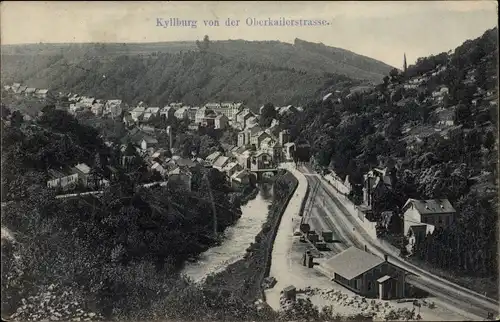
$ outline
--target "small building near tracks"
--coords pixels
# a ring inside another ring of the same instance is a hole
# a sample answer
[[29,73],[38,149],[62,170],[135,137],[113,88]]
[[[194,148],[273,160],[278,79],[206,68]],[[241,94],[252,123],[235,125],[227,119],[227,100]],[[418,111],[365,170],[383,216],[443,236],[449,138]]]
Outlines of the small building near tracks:
[[386,300],[398,298],[403,298],[405,293],[405,278],[406,272],[401,268],[393,264],[388,262],[387,257],[383,259],[368,252],[353,246],[334,256],[322,263],[323,271],[327,273],[332,280],[352,291],[366,297]]

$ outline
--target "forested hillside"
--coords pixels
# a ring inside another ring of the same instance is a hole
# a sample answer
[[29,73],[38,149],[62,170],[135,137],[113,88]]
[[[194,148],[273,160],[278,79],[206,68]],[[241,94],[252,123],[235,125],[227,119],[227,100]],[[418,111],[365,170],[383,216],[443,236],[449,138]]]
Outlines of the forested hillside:
[[[213,53],[217,53],[228,59],[237,59],[244,62],[255,62],[269,64],[279,67],[286,67],[309,72],[328,72],[347,76],[354,79],[378,82],[392,67],[382,62],[339,48],[331,47],[296,39],[293,45],[277,41],[247,41],[241,40],[211,41],[209,51]],[[150,43],[138,44],[131,43],[89,44],[42,44],[12,45],[2,46],[2,55],[6,57],[6,62],[25,62],[36,63],[31,66],[23,66],[27,74],[16,75],[26,78],[38,70],[49,67],[50,63],[50,57],[63,57],[70,60],[93,57],[103,59],[125,55],[130,56],[135,56],[139,55],[148,56],[163,54],[176,54],[199,49],[194,41],[179,42]],[[1,68],[9,76],[14,68],[8,65]]]
[[[145,309],[160,292],[188,285],[178,277],[178,269],[186,259],[197,255],[216,243],[213,233],[212,208],[209,203],[214,202],[219,232],[234,223],[241,215],[238,193],[231,189],[224,175],[215,169],[193,168],[192,191],[180,191],[173,187],[142,188],[137,184],[154,181],[154,177],[132,147],[122,151],[106,147],[95,129],[81,124],[64,111],[46,107],[43,116],[37,121],[24,121],[16,111],[11,114],[9,126],[2,121],[2,229],[7,228],[15,238],[15,243],[5,245],[2,236],[2,314],[10,314],[19,307],[19,320],[53,315],[49,307],[66,316],[78,308],[107,315],[120,316],[129,312]],[[92,166],[91,178],[105,176],[106,166],[113,166],[118,172],[100,197],[87,196],[76,199],[56,199],[54,191],[46,188],[49,169],[58,170],[65,166],[72,166],[80,162],[85,162]],[[68,305],[75,301],[79,303],[67,313],[56,303],[52,303],[40,312],[36,312],[40,307],[31,296],[39,296],[47,291],[65,299],[58,302]],[[120,161],[123,155],[134,157],[130,167],[124,168]],[[11,112],[2,105],[2,117],[8,117]],[[208,182],[212,190],[213,201],[207,195]],[[27,299],[36,306],[26,306],[22,299]]]
[[257,108],[268,102],[280,105],[294,104],[299,105],[315,98],[326,90],[360,84],[364,82],[378,82],[391,67],[379,61],[337,48],[296,40],[295,45],[278,42],[251,42],[239,40],[208,42],[207,46],[197,47],[195,42],[143,44],[50,44],[2,46],[2,83],[20,82],[32,87],[47,88],[63,92],[73,92],[105,99],[120,98],[132,105],[142,100],[151,105],[162,105],[172,101],[180,101],[194,105],[213,100],[241,101]]
[[453,52],[419,59],[415,65],[409,67],[406,75],[394,70],[385,78],[383,83],[364,91],[322,101],[316,101],[305,106],[304,113],[285,117],[282,121],[285,128],[290,128],[295,139],[305,139],[310,142],[315,160],[321,167],[329,167],[344,179],[347,175],[354,188],[351,198],[358,203],[362,198],[362,175],[372,168],[396,165],[397,179],[394,189],[376,198],[373,205],[376,218],[381,221],[380,213],[384,210],[399,211],[408,198],[427,199],[447,197],[458,211],[456,222],[448,230],[438,231],[431,235],[420,249],[416,250],[417,258],[445,271],[467,276],[484,277],[494,286],[497,275],[497,205],[497,110],[498,106],[497,77],[497,28],[488,31],[480,38],[467,41]]

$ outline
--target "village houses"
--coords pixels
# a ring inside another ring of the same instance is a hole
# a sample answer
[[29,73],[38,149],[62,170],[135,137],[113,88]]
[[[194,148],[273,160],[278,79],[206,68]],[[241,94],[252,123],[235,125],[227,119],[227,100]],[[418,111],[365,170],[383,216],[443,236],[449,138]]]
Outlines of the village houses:
[[187,107],[182,107],[178,109],[174,112],[174,115],[177,119],[182,120],[188,119],[188,112]]
[[106,101],[104,108],[103,114],[104,116],[108,115],[114,118],[121,116],[122,112],[126,109],[127,105],[121,101],[123,100],[116,99],[114,100],[110,100]]

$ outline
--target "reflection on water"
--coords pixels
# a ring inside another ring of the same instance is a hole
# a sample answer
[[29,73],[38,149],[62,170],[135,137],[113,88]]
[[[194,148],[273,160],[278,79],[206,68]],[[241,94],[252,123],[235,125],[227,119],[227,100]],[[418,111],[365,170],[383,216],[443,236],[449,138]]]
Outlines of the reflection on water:
[[209,274],[223,270],[228,265],[235,262],[243,257],[247,248],[254,240],[256,235],[260,232],[261,228],[267,217],[268,207],[272,200],[272,184],[267,183],[259,185],[259,193],[255,199],[249,201],[246,205],[242,206],[242,215],[235,225],[228,227],[224,233],[224,239],[220,245],[212,248],[201,254],[198,260],[194,262],[186,263],[182,273],[186,274],[196,282],[201,281]]

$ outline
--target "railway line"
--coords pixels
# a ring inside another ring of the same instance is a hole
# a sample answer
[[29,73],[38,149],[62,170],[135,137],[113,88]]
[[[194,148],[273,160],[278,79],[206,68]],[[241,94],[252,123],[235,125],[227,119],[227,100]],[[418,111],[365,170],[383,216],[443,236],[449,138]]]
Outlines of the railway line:
[[[381,257],[385,254],[391,254],[389,261],[398,266],[406,270],[409,274],[407,279],[409,283],[434,295],[450,305],[473,314],[477,316],[486,318],[490,313],[498,314],[498,302],[473,291],[460,286],[430,273],[414,265],[407,262],[401,258],[393,255],[392,250],[388,249],[377,240],[372,239],[363,229],[356,220],[349,212],[332,190],[333,190],[322,178],[304,166],[303,171],[310,185],[319,185],[319,187],[314,195],[310,194],[311,202],[316,205],[318,219],[314,222],[322,224],[330,230],[334,231],[345,248],[351,245],[361,248],[367,247],[369,251]],[[318,202],[319,197],[324,197],[324,201]]]

